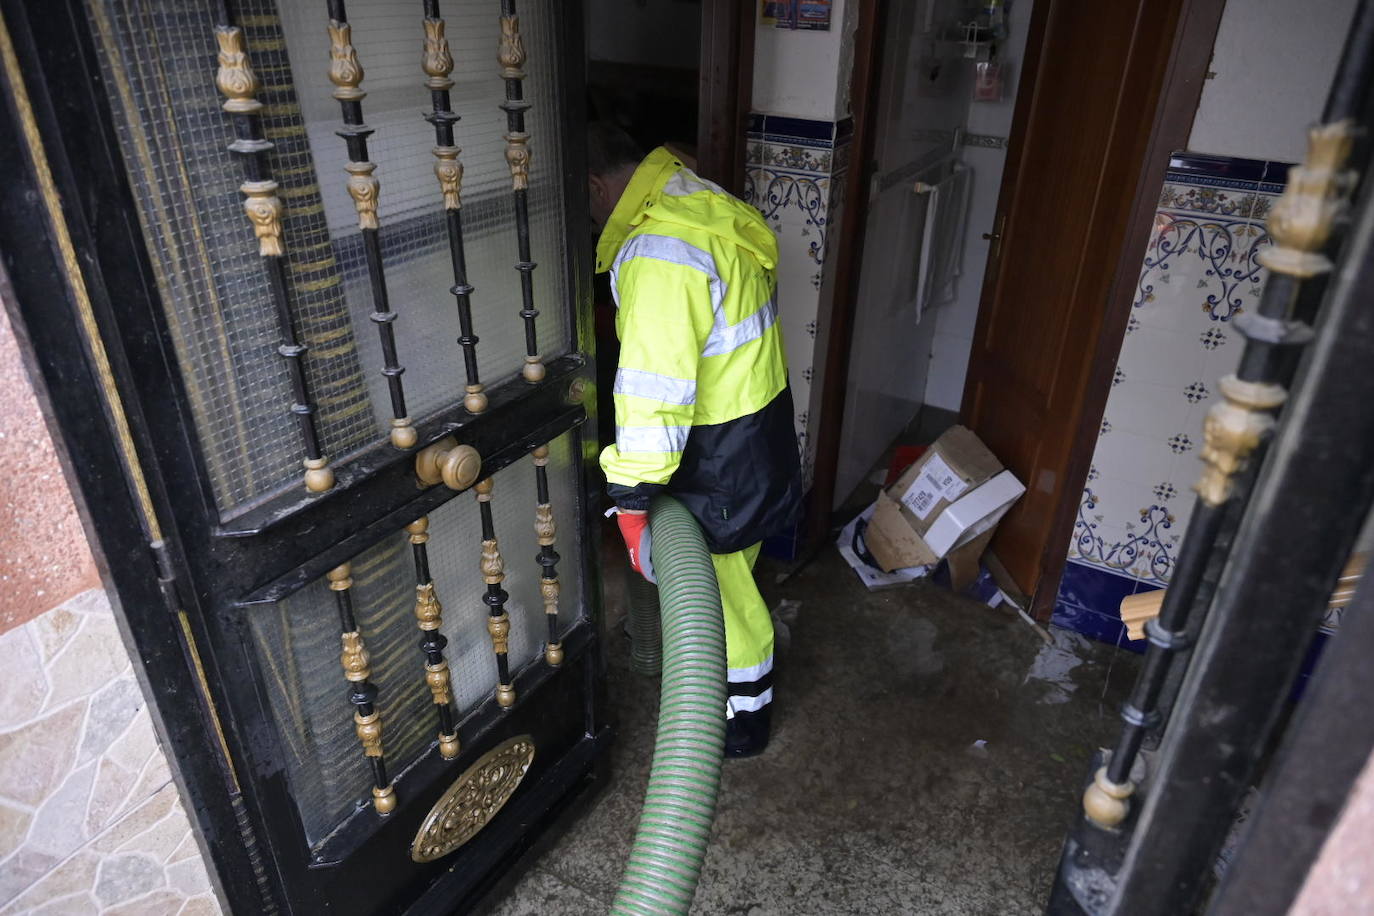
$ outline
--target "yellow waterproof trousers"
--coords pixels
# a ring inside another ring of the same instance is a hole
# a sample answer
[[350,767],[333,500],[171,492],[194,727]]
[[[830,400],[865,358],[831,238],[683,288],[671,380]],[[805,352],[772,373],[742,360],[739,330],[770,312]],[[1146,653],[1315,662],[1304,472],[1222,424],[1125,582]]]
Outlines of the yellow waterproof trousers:
[[754,581],[753,568],[760,551],[760,545],[756,544],[741,551],[727,554],[713,554],[712,559],[721,593],[725,627],[729,689],[727,719],[738,713],[758,712],[771,703],[774,635],[770,613]]

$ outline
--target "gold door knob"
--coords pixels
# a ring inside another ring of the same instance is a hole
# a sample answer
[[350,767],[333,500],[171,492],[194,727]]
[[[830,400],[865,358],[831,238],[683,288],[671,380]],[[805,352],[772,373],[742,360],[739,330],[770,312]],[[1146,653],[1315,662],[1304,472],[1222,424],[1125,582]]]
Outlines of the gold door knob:
[[481,472],[482,461],[478,452],[469,445],[460,445],[451,437],[446,437],[417,453],[415,467],[417,476],[423,485],[430,486],[442,483],[454,490],[460,491],[469,488],[478,478]]

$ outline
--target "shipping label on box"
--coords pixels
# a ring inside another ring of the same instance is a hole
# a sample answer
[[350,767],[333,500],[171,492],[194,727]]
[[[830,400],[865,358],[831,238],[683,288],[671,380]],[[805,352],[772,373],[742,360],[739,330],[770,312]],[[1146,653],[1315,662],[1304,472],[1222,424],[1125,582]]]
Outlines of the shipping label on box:
[[916,479],[901,497],[901,502],[920,519],[925,520],[942,500],[951,502],[957,499],[967,489],[967,484],[937,453],[932,455],[919,471]]

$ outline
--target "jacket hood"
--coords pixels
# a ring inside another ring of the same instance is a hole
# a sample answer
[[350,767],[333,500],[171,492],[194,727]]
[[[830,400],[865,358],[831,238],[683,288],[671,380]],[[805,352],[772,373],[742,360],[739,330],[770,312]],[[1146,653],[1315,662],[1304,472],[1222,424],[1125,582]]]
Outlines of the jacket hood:
[[775,235],[755,208],[731,195],[715,184],[698,177],[667,149],[660,147],[648,155],[636,170],[599,239],[596,252],[598,272],[607,270],[632,230],[648,218],[711,234],[750,253],[764,269],[773,270],[778,264],[778,243]]

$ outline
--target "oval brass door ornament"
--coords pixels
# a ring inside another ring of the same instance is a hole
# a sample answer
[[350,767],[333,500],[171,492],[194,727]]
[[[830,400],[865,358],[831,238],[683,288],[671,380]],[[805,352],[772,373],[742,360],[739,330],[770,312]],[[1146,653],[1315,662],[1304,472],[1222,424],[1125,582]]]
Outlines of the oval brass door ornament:
[[535,748],[531,735],[522,735],[507,740],[482,756],[460,776],[438,801],[423,821],[411,846],[411,859],[420,863],[434,861],[456,850],[480,831],[496,814],[514,793],[533,761]]

